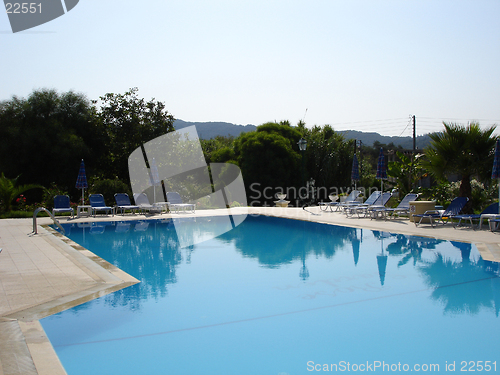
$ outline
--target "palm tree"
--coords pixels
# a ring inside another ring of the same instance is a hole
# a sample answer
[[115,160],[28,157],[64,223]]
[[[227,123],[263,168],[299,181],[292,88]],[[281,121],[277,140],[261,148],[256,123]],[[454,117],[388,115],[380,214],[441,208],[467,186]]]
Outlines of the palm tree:
[[29,184],[17,186],[17,180],[19,176],[13,179],[6,178],[2,172],[0,179],[0,202],[3,207],[4,211],[8,212],[12,210],[12,203],[14,199],[22,193],[28,190],[35,188],[43,188],[43,186],[34,184]]
[[447,175],[452,174],[457,174],[461,176],[461,182],[459,192],[459,196],[468,197],[469,201],[463,212],[472,212],[472,191],[470,182],[471,176],[476,176],[481,180],[487,180],[491,174],[491,168],[493,164],[494,150],[496,137],[492,135],[497,126],[494,125],[482,131],[478,123],[473,122],[466,126],[452,123],[444,123],[445,131],[428,135],[432,140],[430,146],[425,150],[426,160],[423,164],[426,169],[435,177],[441,180],[446,179]]

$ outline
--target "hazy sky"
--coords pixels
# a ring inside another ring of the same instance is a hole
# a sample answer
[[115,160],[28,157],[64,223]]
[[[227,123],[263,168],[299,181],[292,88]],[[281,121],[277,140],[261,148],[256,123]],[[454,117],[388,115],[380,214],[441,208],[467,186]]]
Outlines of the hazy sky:
[[6,12],[0,12],[0,100],[10,99],[14,95],[26,98],[36,88],[54,88],[61,92],[72,90],[86,94],[92,100],[109,92],[122,93],[132,87],[139,87],[139,97],[161,100],[175,117],[187,121],[223,121],[238,124],[259,124],[269,121],[289,120],[293,124],[304,118],[308,126],[330,124],[337,130],[351,129],[378,132],[385,135],[410,135],[409,115],[416,115],[418,134],[442,130],[442,120],[464,123],[478,119],[483,126],[500,122],[500,0],[352,0],[214,1],[166,0],[156,1],[81,0],[74,9],[55,20],[24,32],[12,33]]

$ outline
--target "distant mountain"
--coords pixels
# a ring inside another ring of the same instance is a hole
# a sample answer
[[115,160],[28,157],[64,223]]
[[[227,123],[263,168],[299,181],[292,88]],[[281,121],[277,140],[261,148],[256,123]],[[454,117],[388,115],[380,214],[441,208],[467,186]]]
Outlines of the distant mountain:
[[[190,126],[195,125],[200,139],[210,139],[219,135],[224,136],[231,136],[236,137],[244,132],[255,131],[257,127],[254,125],[237,125],[225,122],[189,122],[181,120],[175,120],[174,125],[175,129],[181,129]],[[368,133],[351,130],[346,131],[338,131],[347,139],[353,139],[360,140],[365,146],[372,146],[376,141],[386,145],[392,143],[396,146],[400,146],[406,149],[413,149],[413,137],[384,136],[374,132]],[[417,149],[422,149],[428,146],[431,141],[427,134],[416,138],[416,145]]]
[[237,125],[229,123],[223,122],[188,122],[181,120],[175,120],[174,125],[175,130],[180,129],[190,126],[196,126],[197,131],[200,139],[211,139],[219,135],[224,136],[232,136],[237,137],[240,133],[252,131],[256,131],[256,126],[252,125]]
[[[405,149],[413,149],[413,138],[408,136],[404,137],[392,136],[384,136],[374,132],[369,133],[356,131],[352,130],[346,131],[337,132],[343,134],[345,138],[350,139],[354,139],[361,140],[362,143],[367,146],[373,146],[374,142],[378,141],[379,142],[386,145],[392,143],[396,146],[400,146]],[[423,149],[429,145],[431,140],[427,134],[426,135],[418,136],[416,138],[416,149]]]

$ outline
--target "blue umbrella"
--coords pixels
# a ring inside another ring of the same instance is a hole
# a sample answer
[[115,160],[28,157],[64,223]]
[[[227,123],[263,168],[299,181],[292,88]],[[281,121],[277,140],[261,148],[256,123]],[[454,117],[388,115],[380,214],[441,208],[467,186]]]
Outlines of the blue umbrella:
[[385,157],[383,153],[383,149],[381,146],[380,151],[377,166],[377,171],[376,178],[381,180],[381,192],[383,192],[383,179],[387,179],[386,166],[385,161]]
[[82,189],[82,206],[84,203],[84,189],[89,187],[88,186],[84,162],[83,159],[82,159],[76,184],[75,187],[78,189]]
[[[500,139],[497,139],[495,150],[493,168],[491,178],[499,180],[499,203],[500,201]],[[500,212],[500,205],[499,207],[499,214]]]
[[358,181],[360,180],[359,173],[359,165],[358,160],[356,154],[354,154],[351,173],[351,178],[354,182],[355,186],[355,191],[356,189],[356,181]]

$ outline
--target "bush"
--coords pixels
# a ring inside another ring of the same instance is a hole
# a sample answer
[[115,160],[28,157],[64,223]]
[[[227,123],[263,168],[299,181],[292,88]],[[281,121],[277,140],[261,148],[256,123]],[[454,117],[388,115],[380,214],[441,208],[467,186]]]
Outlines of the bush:
[[89,194],[102,194],[107,205],[112,207],[115,203],[114,194],[119,193],[127,193],[132,201],[132,193],[130,188],[128,184],[126,184],[118,179],[96,179],[89,185]]
[[[420,200],[435,200],[437,204],[446,207],[450,204],[451,200],[459,196],[460,181],[452,182],[453,183],[443,182],[431,188],[419,188],[419,192],[421,195]],[[471,179],[472,197],[472,203],[475,211],[479,212],[498,198],[498,184],[493,184],[488,187],[475,179]]]
[[51,210],[54,206],[54,196],[59,195],[68,195],[68,193],[60,188],[54,183],[52,183],[52,185],[48,188],[44,189],[42,198],[42,202],[38,205],[33,205],[35,206],[48,208],[46,209]]

